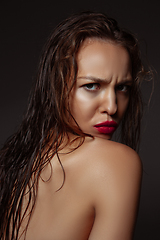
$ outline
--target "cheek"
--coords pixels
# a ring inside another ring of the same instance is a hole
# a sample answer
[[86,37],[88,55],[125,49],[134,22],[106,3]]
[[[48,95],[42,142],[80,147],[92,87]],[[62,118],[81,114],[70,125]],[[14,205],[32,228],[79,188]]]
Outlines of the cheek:
[[[71,111],[73,116],[77,121],[80,120],[84,120],[84,121],[89,118],[91,118],[94,114],[96,110],[96,104],[94,100],[93,99],[89,99],[86,95],[79,92],[72,97],[71,106]],[[77,118],[79,119],[76,119]]]

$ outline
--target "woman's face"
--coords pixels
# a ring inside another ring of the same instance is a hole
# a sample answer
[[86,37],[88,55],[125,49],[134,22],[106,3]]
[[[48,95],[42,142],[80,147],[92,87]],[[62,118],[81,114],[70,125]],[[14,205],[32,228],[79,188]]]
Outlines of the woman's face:
[[87,39],[83,44],[78,53],[77,57],[78,71],[76,84],[72,92],[71,99],[71,112],[74,118],[83,132],[91,135],[95,137],[110,139],[123,117],[128,105],[132,83],[131,64],[129,55],[126,49],[120,46],[101,40],[92,39],[92,40]]

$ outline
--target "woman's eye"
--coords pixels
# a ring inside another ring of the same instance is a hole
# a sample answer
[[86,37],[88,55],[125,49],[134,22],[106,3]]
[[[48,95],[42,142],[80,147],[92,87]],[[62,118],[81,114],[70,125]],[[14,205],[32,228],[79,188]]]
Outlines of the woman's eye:
[[94,90],[98,90],[100,86],[99,85],[98,83],[88,83],[90,84],[86,84],[82,86],[87,90],[94,91]]
[[117,91],[126,92],[128,92],[131,86],[127,85],[118,85],[116,88]]

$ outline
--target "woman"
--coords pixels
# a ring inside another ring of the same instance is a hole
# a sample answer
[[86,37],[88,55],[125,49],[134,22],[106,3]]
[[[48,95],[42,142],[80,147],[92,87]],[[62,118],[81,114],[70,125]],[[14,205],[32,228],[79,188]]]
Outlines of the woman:
[[[50,240],[87,240],[107,239],[114,240],[128,240],[132,239],[137,210],[142,170],[140,159],[134,150],[138,147],[140,129],[141,109],[140,84],[145,73],[139,55],[138,43],[133,35],[119,28],[116,21],[99,13],[86,12],[72,16],[61,23],[54,31],[46,44],[40,65],[36,83],[32,92],[27,112],[19,129],[6,143],[1,151],[0,159],[1,163],[0,176],[1,187],[0,232],[1,239]],[[117,143],[110,140],[118,125],[121,125],[121,143]]]

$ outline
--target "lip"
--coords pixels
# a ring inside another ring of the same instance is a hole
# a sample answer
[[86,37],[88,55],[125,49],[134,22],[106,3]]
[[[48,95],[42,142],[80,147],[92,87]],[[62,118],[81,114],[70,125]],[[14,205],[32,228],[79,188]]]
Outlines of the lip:
[[118,124],[114,121],[107,121],[94,125],[94,128],[100,132],[100,133],[107,134],[113,134],[113,133],[116,129],[118,126]]

